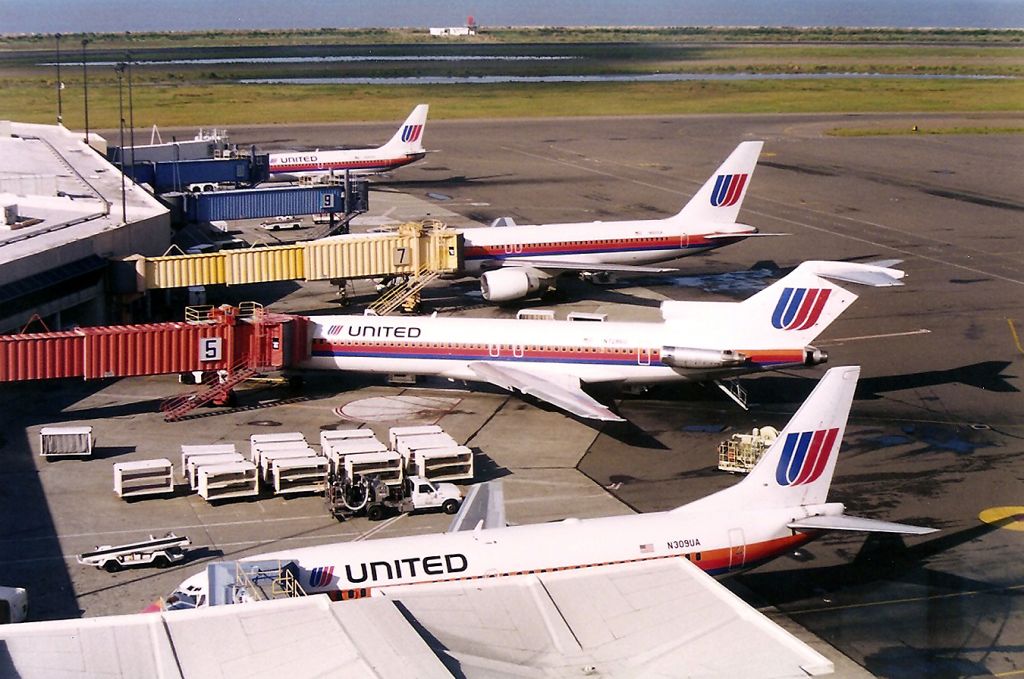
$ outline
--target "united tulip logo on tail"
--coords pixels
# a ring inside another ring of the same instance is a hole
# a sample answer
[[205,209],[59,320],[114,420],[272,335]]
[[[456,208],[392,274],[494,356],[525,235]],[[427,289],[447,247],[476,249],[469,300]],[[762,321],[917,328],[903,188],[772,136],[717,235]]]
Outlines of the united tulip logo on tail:
[[422,124],[418,125],[407,125],[403,127],[401,138],[402,142],[414,142],[419,139],[423,126]]
[[730,207],[734,205],[739,201],[748,178],[748,174],[725,174],[717,176],[714,188],[711,197],[711,205],[715,207]]
[[774,328],[785,330],[804,330],[810,328],[818,321],[832,290],[826,289],[792,288],[786,287],[783,291],[773,313],[772,324]]
[[333,566],[327,566],[325,567],[316,567],[311,570],[309,578],[309,586],[312,588],[319,588],[327,586],[332,580],[334,568]]
[[776,472],[777,483],[782,486],[794,486],[812,483],[820,477],[835,446],[839,431],[838,427],[833,429],[793,433],[787,435],[781,457]]

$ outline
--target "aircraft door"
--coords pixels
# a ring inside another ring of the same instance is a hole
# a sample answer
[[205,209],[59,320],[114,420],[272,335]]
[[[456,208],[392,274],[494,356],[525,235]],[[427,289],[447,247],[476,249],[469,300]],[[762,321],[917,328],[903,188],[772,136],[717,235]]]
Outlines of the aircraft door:
[[637,359],[638,365],[645,366],[649,366],[651,363],[651,349],[648,347],[637,347]]
[[501,353],[501,343],[488,343],[488,352],[490,357],[499,357]]
[[506,243],[503,245],[505,254],[521,254],[523,251],[523,243],[514,242],[512,243]]
[[680,241],[679,245],[680,249],[684,249],[688,247],[689,235],[685,233],[680,235]]
[[512,350],[513,356],[517,358],[522,358],[524,354],[524,345],[520,344],[512,344]]
[[746,549],[744,534],[742,529],[739,528],[729,529],[729,542],[730,546],[729,557],[729,568],[734,569],[742,567],[745,563]]

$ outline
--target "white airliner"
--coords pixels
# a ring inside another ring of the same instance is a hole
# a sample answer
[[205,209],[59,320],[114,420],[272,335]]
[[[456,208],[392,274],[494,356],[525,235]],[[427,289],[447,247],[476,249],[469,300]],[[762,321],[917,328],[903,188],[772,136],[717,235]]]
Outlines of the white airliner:
[[534,225],[514,225],[462,230],[465,240],[465,272],[480,276],[482,295],[491,302],[505,302],[544,292],[554,284],[557,276],[569,272],[605,275],[616,273],[661,273],[671,269],[645,267],[641,265],[668,261],[734,243],[758,234],[755,227],[735,222],[763,145],[760,140],[741,143],[678,214],[664,219]]
[[427,152],[422,145],[428,111],[428,104],[419,104],[413,111],[390,140],[381,147],[339,150],[315,151],[289,151],[269,154],[270,181],[296,181],[302,176],[349,171],[356,174],[367,174],[387,172],[422,159]]
[[[500,488],[488,484],[470,497],[445,534],[403,537],[309,547],[243,559],[289,562],[306,593],[325,593],[335,599],[360,598],[380,593],[382,587],[400,597],[404,586],[463,581],[486,580],[622,565],[637,567],[683,558],[708,574],[719,575],[754,567],[784,553],[791,552],[829,530],[894,533],[922,535],[933,529],[845,515],[843,503],[826,502],[860,370],[857,366],[830,369],[749,475],[736,485],[670,511],[520,526],[506,526]],[[184,581],[169,601],[177,608],[208,603],[208,576],[204,571]],[[687,570],[693,580],[704,577],[697,568]],[[213,592],[222,601],[223,593]]]
[[827,353],[808,345],[858,297],[827,279],[831,279],[879,287],[900,285],[905,272],[887,267],[892,261],[869,264],[821,261],[803,262],[781,280],[741,302],[666,301],[661,304],[662,322],[589,322],[438,317],[311,316],[311,358],[298,367],[392,374],[435,375],[452,379],[485,382],[530,395],[584,418],[614,421],[623,419],[582,390],[585,384],[647,385],[677,381],[716,381],[725,392],[740,401],[721,380],[752,372],[824,363]]

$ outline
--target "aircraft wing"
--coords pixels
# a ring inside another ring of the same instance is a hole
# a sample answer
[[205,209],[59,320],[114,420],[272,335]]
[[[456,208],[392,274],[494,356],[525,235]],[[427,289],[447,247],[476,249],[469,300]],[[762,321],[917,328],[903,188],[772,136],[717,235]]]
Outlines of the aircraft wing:
[[577,377],[566,375],[557,381],[546,375],[540,375],[521,368],[515,368],[492,362],[471,362],[468,367],[481,379],[505,389],[519,391],[537,398],[583,418],[607,421],[626,421],[584,392]]
[[220,677],[278,679],[284,670],[290,679],[340,676],[437,679],[499,677],[691,677],[800,678],[832,672],[834,664],[683,558],[501,578],[375,589],[373,597],[332,603],[325,594],[179,611],[0,625],[4,675],[30,679],[89,679],[100,676],[110,679]]
[[456,515],[446,532],[455,532],[480,528],[503,528],[507,525],[502,484],[500,480],[475,485],[463,502],[460,510]]
[[383,588],[383,598],[400,601],[404,611],[435,647],[466,676],[578,676],[582,674],[606,677],[805,677],[833,672],[833,663],[800,641],[684,558],[655,561],[435,585]]
[[556,273],[564,271],[603,272],[618,273],[650,274],[674,272],[679,270],[675,268],[660,268],[619,264],[599,263],[568,262],[527,258],[517,258],[510,260],[501,260],[499,265],[503,268],[524,267],[534,268],[550,273]]

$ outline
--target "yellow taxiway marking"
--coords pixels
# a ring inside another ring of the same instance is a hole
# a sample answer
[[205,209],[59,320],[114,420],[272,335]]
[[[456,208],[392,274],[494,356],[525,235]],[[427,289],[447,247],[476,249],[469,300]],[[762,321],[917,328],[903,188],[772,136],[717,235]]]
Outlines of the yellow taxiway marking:
[[1012,336],[1017,349],[1021,354],[1024,354],[1024,347],[1022,347],[1021,341],[1015,326],[1015,322],[1014,319],[1006,318]]
[[[978,518],[983,522],[989,524],[1000,524],[999,527],[1004,529],[1016,531],[1024,531],[1024,506],[1000,506],[986,509],[979,513]],[[1007,521],[1007,519],[1016,519],[1012,521]]]

